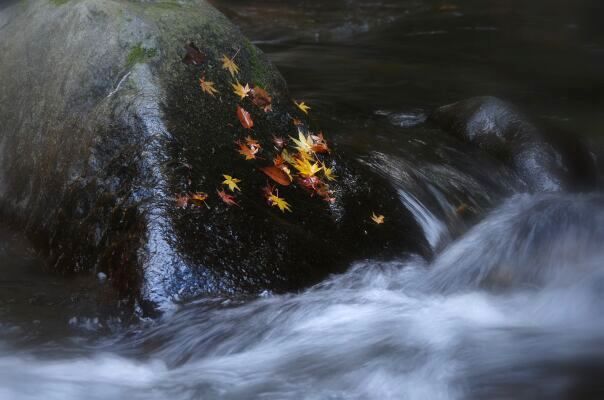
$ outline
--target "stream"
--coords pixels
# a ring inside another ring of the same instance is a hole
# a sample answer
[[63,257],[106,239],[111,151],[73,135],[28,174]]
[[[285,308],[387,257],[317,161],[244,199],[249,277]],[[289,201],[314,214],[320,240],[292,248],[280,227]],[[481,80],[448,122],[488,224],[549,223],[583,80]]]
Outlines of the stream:
[[103,300],[104,276],[61,277],[47,274],[28,240],[8,227],[0,226],[0,400],[126,399],[130,400],[247,399],[448,399],[603,399],[604,395],[604,198],[603,192],[530,194],[516,176],[477,149],[422,124],[432,108],[468,97],[487,94],[505,98],[541,120],[578,132],[595,155],[604,155],[604,30],[600,27],[604,4],[594,0],[565,1],[473,0],[443,1],[413,0],[356,1],[213,0],[213,4],[235,22],[283,72],[293,97],[313,106],[312,116],[334,141],[359,153],[358,159],[389,180],[418,223],[435,255],[431,260],[409,253],[388,261],[358,260],[343,274],[334,276],[301,293],[277,295],[264,291],[253,297],[205,298],[176,303],[158,320],[135,318]]

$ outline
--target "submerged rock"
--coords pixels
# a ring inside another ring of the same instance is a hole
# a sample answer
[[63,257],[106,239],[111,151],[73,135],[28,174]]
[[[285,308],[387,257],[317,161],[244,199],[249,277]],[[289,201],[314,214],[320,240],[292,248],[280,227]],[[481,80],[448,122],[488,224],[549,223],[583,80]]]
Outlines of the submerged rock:
[[428,281],[432,289],[437,288],[447,293],[465,291],[479,287],[500,290],[542,287],[546,285],[559,285],[568,286],[571,281],[585,280],[585,274],[601,271],[604,254],[604,196],[600,193],[579,194],[557,193],[541,193],[532,195],[526,194],[514,196],[495,209],[454,244],[449,247],[434,260]]
[[577,185],[580,189],[592,188],[597,182],[597,169],[593,157],[577,137],[550,127],[543,127],[529,119],[510,104],[497,98],[485,96],[472,98],[438,108],[431,115],[429,120],[445,130],[466,141],[474,144],[483,150],[508,163],[533,191],[557,191]]
[[[420,229],[388,183],[338,148],[324,159],[339,177],[331,186],[337,200],[332,205],[294,185],[278,189],[291,204],[294,212],[284,213],[267,205],[261,190],[268,178],[257,169],[273,161],[272,135],[297,135],[292,119],[302,120],[301,131],[308,132],[308,118],[294,106],[280,73],[218,12],[202,0],[173,2],[85,0],[77,1],[28,1],[13,2],[0,10],[0,166],[0,209],[4,218],[24,228],[48,257],[49,270],[67,273],[84,271],[105,274],[120,297],[160,304],[169,299],[205,294],[256,294],[266,290],[280,292],[301,289],[334,272],[343,271],[352,260],[362,257],[390,257],[408,251],[426,255],[430,251]],[[220,63],[221,56],[233,57],[241,70],[236,80],[266,89],[272,97],[272,111],[266,112],[248,99],[241,100],[232,93],[233,76]],[[240,208],[230,208],[215,196],[225,173],[241,179]],[[246,161],[235,149],[235,142],[250,134],[265,148],[258,160]],[[175,197],[190,192],[207,192],[210,196],[205,206],[179,208]],[[235,114],[239,104],[251,113],[254,129],[244,129]],[[213,82],[219,92],[214,96],[201,92],[200,78]],[[378,226],[369,220],[373,211],[386,215],[387,223]]]

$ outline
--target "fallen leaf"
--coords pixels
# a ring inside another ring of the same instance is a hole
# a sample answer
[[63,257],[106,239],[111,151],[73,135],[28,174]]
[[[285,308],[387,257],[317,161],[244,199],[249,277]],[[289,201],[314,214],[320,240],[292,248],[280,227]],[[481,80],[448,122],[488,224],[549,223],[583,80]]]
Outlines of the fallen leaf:
[[272,98],[267,91],[262,88],[258,86],[253,86],[255,87],[251,90],[252,94],[252,102],[257,106],[262,109],[266,112],[272,111]]
[[247,97],[251,90],[248,84],[247,83],[244,87],[238,80],[236,83],[232,84],[233,90],[234,88],[234,93],[240,97],[240,99],[245,99],[243,98]]
[[311,195],[318,194],[323,190],[325,186],[317,176],[311,176],[307,177],[299,176],[297,180],[298,184],[311,193]]
[[199,80],[202,91],[214,97],[216,93],[219,93],[217,89],[214,87],[214,83],[210,81],[206,81],[204,76]]
[[312,151],[316,153],[329,153],[330,151],[326,141],[323,136],[323,132],[320,132],[316,135],[310,135],[311,138],[313,143],[311,147]]
[[306,137],[304,135],[300,129],[298,132],[299,134],[297,139],[290,137],[292,140],[294,144],[294,146],[298,152],[308,154],[312,152],[312,147],[314,143],[313,142],[310,136]]
[[274,159],[273,162],[274,166],[278,168],[286,174],[289,179],[290,182],[293,181],[292,174],[291,176],[291,171],[288,167],[286,163],[286,161],[282,154],[278,154]]
[[278,154],[273,160],[273,164],[277,167],[279,167],[285,164],[286,161],[285,160],[282,154]]
[[233,78],[235,75],[239,73],[239,67],[235,64],[234,59],[236,57],[237,53],[231,58],[230,58],[225,55],[224,54],[221,60],[223,64],[222,68],[228,70]]
[[239,106],[237,106],[237,115],[243,127],[247,129],[251,129],[254,125],[254,123],[249,112],[246,111],[246,110]]
[[296,118],[294,118],[293,117],[292,122],[294,125],[295,126],[302,126],[303,124],[304,123],[300,120]]
[[286,141],[284,138],[273,135],[273,142],[276,148],[278,149],[282,149],[286,145]]
[[191,65],[201,65],[204,61],[205,57],[201,51],[197,48],[193,42],[190,42],[183,47],[186,49],[186,53],[182,61],[186,64]]
[[266,198],[268,199],[269,196],[276,190],[275,186],[267,182],[266,186],[262,188],[262,190]]
[[326,164],[322,164],[322,170],[325,177],[328,181],[335,181],[337,177],[334,173],[333,175],[333,170],[332,168],[328,168],[324,165]]
[[378,224],[383,224],[384,222],[385,217],[382,215],[376,215],[375,212],[373,212],[371,218],[374,223],[380,225]]
[[241,190],[238,185],[238,183],[241,183],[241,180],[225,174],[222,175],[225,179],[222,183],[227,186],[232,191],[230,192],[235,192],[235,190],[241,191]]
[[281,153],[280,155],[283,159],[285,161],[291,165],[294,165],[296,161],[296,159],[292,156],[289,153],[285,148]]
[[329,153],[330,151],[326,144],[314,144],[312,147],[312,151],[315,153],[320,154],[325,153]]
[[291,208],[289,203],[284,199],[275,194],[271,194],[268,199],[269,203],[273,206],[277,207],[283,212],[287,211],[291,212]]
[[261,147],[260,143],[255,139],[248,135],[245,139],[246,143],[250,148],[259,150]]
[[291,181],[293,181],[292,175],[291,174],[291,170],[286,166],[288,165],[283,164],[279,166],[278,166],[288,177],[291,183]]
[[235,143],[239,146],[238,153],[244,156],[246,160],[249,160],[256,159],[256,156],[257,150],[254,150],[245,144],[240,142]]
[[226,204],[230,206],[235,206],[239,207],[239,205],[235,200],[234,196],[231,195],[227,193],[223,190],[218,190],[217,188],[217,193],[221,200]]
[[332,204],[336,202],[336,198],[333,196],[334,192],[330,190],[328,185],[322,181],[316,176],[310,177],[298,177],[297,182],[302,188],[309,192],[310,192],[311,196],[317,195],[327,202]]
[[318,187],[317,186],[316,193],[326,201],[332,204],[336,202],[335,196],[334,198],[333,196],[333,191],[329,190],[329,186],[325,184],[321,183]]
[[306,102],[301,102],[299,103],[295,101],[294,100],[294,104],[302,111],[306,114],[308,114],[308,112],[311,108],[304,103]]
[[289,203],[283,198],[279,197],[279,194],[275,187],[267,183],[267,184],[263,189],[264,194],[268,201],[269,205],[278,207],[282,212],[288,211],[291,212],[291,208]]
[[282,169],[275,166],[266,166],[259,169],[274,181],[284,186],[288,186],[291,184],[291,180],[287,173]]
[[315,176],[323,168],[317,163],[311,163],[308,159],[304,158],[302,159],[298,158],[293,165],[302,177],[309,178]]
[[205,193],[203,192],[198,192],[191,194],[189,197],[190,202],[197,206],[200,206],[201,204],[205,205],[209,210],[209,207],[206,202],[209,196]]

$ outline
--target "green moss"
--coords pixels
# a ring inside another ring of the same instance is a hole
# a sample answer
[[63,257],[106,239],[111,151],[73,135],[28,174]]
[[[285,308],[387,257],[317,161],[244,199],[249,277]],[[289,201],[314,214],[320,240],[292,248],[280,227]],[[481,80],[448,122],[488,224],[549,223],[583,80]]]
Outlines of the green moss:
[[178,2],[166,1],[154,3],[142,3],[140,6],[146,15],[151,17],[156,20],[165,18],[174,21],[173,23],[180,25],[179,18],[185,18],[189,15],[184,15],[191,7],[189,3],[185,4],[182,4]]
[[159,3],[154,3],[153,6],[154,7],[166,10],[180,9],[182,6],[182,5],[176,2],[157,2]]
[[139,63],[143,63],[154,57],[157,53],[157,50],[153,48],[146,48],[142,46],[142,42],[133,47],[127,57],[126,63],[126,67],[129,68]]
[[260,54],[258,50],[252,43],[245,39],[243,43],[247,50],[249,55],[249,60],[251,71],[251,77],[254,84],[262,87],[267,88],[270,79],[266,74],[270,74],[267,62],[261,59]]
[[50,0],[50,3],[56,6],[60,6],[65,4],[69,2],[71,0]]

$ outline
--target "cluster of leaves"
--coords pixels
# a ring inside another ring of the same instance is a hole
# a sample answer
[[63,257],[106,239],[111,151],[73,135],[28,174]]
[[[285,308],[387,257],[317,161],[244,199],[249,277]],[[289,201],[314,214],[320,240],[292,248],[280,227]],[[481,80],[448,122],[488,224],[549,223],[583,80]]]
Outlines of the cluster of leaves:
[[[333,169],[326,164],[326,157],[332,153],[322,132],[313,133],[305,129],[305,124],[297,118],[290,118],[297,132],[297,137],[288,137],[273,135],[271,146],[265,151],[263,144],[253,137],[254,121],[250,113],[241,104],[246,99],[265,113],[272,112],[272,97],[264,88],[247,83],[243,84],[238,79],[240,69],[236,62],[239,51],[230,57],[225,54],[221,57],[222,69],[230,74],[232,92],[239,100],[235,114],[241,125],[248,133],[246,137],[236,141],[236,150],[245,160],[264,163],[256,168],[273,182],[267,184],[262,191],[269,206],[277,207],[281,212],[292,212],[292,207],[285,198],[280,195],[279,188],[292,185],[308,192],[312,197],[316,196],[331,204],[336,201],[335,193],[330,188],[329,183],[337,179]],[[227,206],[239,206],[235,196],[236,192],[242,192],[239,186],[240,180],[224,173],[223,185],[229,190],[217,189],[217,195]],[[208,206],[206,201],[210,196],[203,192],[198,192],[176,197],[178,207],[197,206]],[[185,46],[186,54],[182,62],[192,65],[201,66],[205,60],[205,56],[192,42]],[[221,93],[219,88],[203,74],[198,80],[202,93],[214,98]],[[294,101],[295,106],[306,116],[311,109],[305,102]],[[373,214],[370,218],[377,224],[384,223],[384,216]],[[260,157],[261,152],[271,155]],[[267,158],[273,162],[268,163]]]

